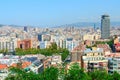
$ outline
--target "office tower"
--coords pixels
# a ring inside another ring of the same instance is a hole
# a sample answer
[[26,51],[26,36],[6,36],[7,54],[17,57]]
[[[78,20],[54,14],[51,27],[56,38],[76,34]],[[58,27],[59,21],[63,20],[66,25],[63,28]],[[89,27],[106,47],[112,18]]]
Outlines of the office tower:
[[27,26],[24,26],[24,31],[26,31],[27,33],[28,29]]
[[102,15],[101,20],[101,38],[104,39],[108,39],[110,36],[110,20],[109,15]]
[[38,40],[41,41],[42,41],[42,34],[38,34]]

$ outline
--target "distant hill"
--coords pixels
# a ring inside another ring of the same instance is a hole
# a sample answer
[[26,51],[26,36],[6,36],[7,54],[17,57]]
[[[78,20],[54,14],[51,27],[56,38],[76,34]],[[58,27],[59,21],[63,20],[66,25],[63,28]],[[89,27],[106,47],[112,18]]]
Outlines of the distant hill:
[[[56,26],[52,27],[52,28],[65,27],[70,27],[74,26],[75,27],[95,27],[93,26],[98,27],[102,26],[101,25],[101,23],[99,22],[78,22],[76,23],[68,24]],[[111,27],[120,27],[120,22],[111,22]],[[15,25],[8,25],[6,26],[17,27],[23,27],[25,26]],[[1,27],[6,25],[0,24],[0,28]],[[28,26],[31,27],[38,27],[36,26]]]
[[[97,22],[76,22],[78,23],[68,24],[63,25],[59,26],[56,27],[71,27],[73,26],[76,27],[95,27],[93,26],[98,27],[102,26],[101,25],[101,23]],[[110,26],[111,24],[111,27],[120,27],[120,22],[111,22]]]

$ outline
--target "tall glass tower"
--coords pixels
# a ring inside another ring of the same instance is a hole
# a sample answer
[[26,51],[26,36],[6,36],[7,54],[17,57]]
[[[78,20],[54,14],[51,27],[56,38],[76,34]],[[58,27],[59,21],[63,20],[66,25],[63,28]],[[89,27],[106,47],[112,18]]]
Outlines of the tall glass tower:
[[110,36],[110,20],[109,15],[102,15],[101,20],[101,38],[104,39],[108,39]]

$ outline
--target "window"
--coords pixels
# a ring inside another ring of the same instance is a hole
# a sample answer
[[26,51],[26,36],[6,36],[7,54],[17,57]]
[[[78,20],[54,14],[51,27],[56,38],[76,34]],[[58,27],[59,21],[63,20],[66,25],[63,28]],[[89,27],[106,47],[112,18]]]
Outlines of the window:
[[20,46],[21,50],[23,47],[21,43]]

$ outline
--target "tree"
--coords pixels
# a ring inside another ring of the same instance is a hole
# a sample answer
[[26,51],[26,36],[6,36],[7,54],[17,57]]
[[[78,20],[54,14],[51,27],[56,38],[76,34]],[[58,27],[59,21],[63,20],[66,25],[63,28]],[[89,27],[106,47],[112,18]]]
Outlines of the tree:
[[120,74],[115,71],[113,74],[109,74],[105,71],[103,71],[97,70],[88,74],[86,72],[85,73],[83,69],[81,69],[77,63],[75,63],[71,65],[70,70],[69,68],[67,73],[67,70],[63,67],[58,70],[58,68],[52,67],[50,67],[46,69],[42,73],[36,74],[32,72],[31,71],[27,72],[25,70],[17,68],[10,68],[10,73],[5,80],[120,80]]
[[58,54],[62,56],[62,60],[65,60],[68,55],[69,55],[69,51],[66,49],[61,48],[57,48],[57,44],[55,43],[51,43],[53,44],[49,47],[51,48],[42,49],[38,49],[32,48],[26,49],[16,48],[16,50],[15,50],[17,55],[21,55],[32,54],[42,54],[46,56],[50,56],[54,54]]
[[47,68],[42,74],[42,80],[58,80],[58,69],[54,67],[49,67],[51,68]]
[[53,50],[57,50],[57,45],[54,41],[52,44],[51,42],[51,45],[49,49]]
[[69,70],[68,69],[68,74],[66,76],[65,80],[90,80],[90,77],[85,73],[83,69],[80,68],[79,64],[75,63],[72,65],[71,66]]
[[[89,75],[92,79],[93,80],[107,80],[108,78],[108,76],[107,71],[102,71],[96,70],[94,71],[89,73]],[[101,78],[101,76],[102,76],[102,77]]]
[[120,80],[120,74],[115,71],[112,75],[113,80]]
[[42,77],[38,74],[36,74],[32,72],[27,72],[29,73],[25,72],[26,71],[18,68],[11,68],[10,71],[11,72],[5,80],[40,80],[41,78]]
[[69,51],[66,49],[61,50],[62,52],[61,53],[63,54],[61,54],[63,62],[65,60],[69,54]]

